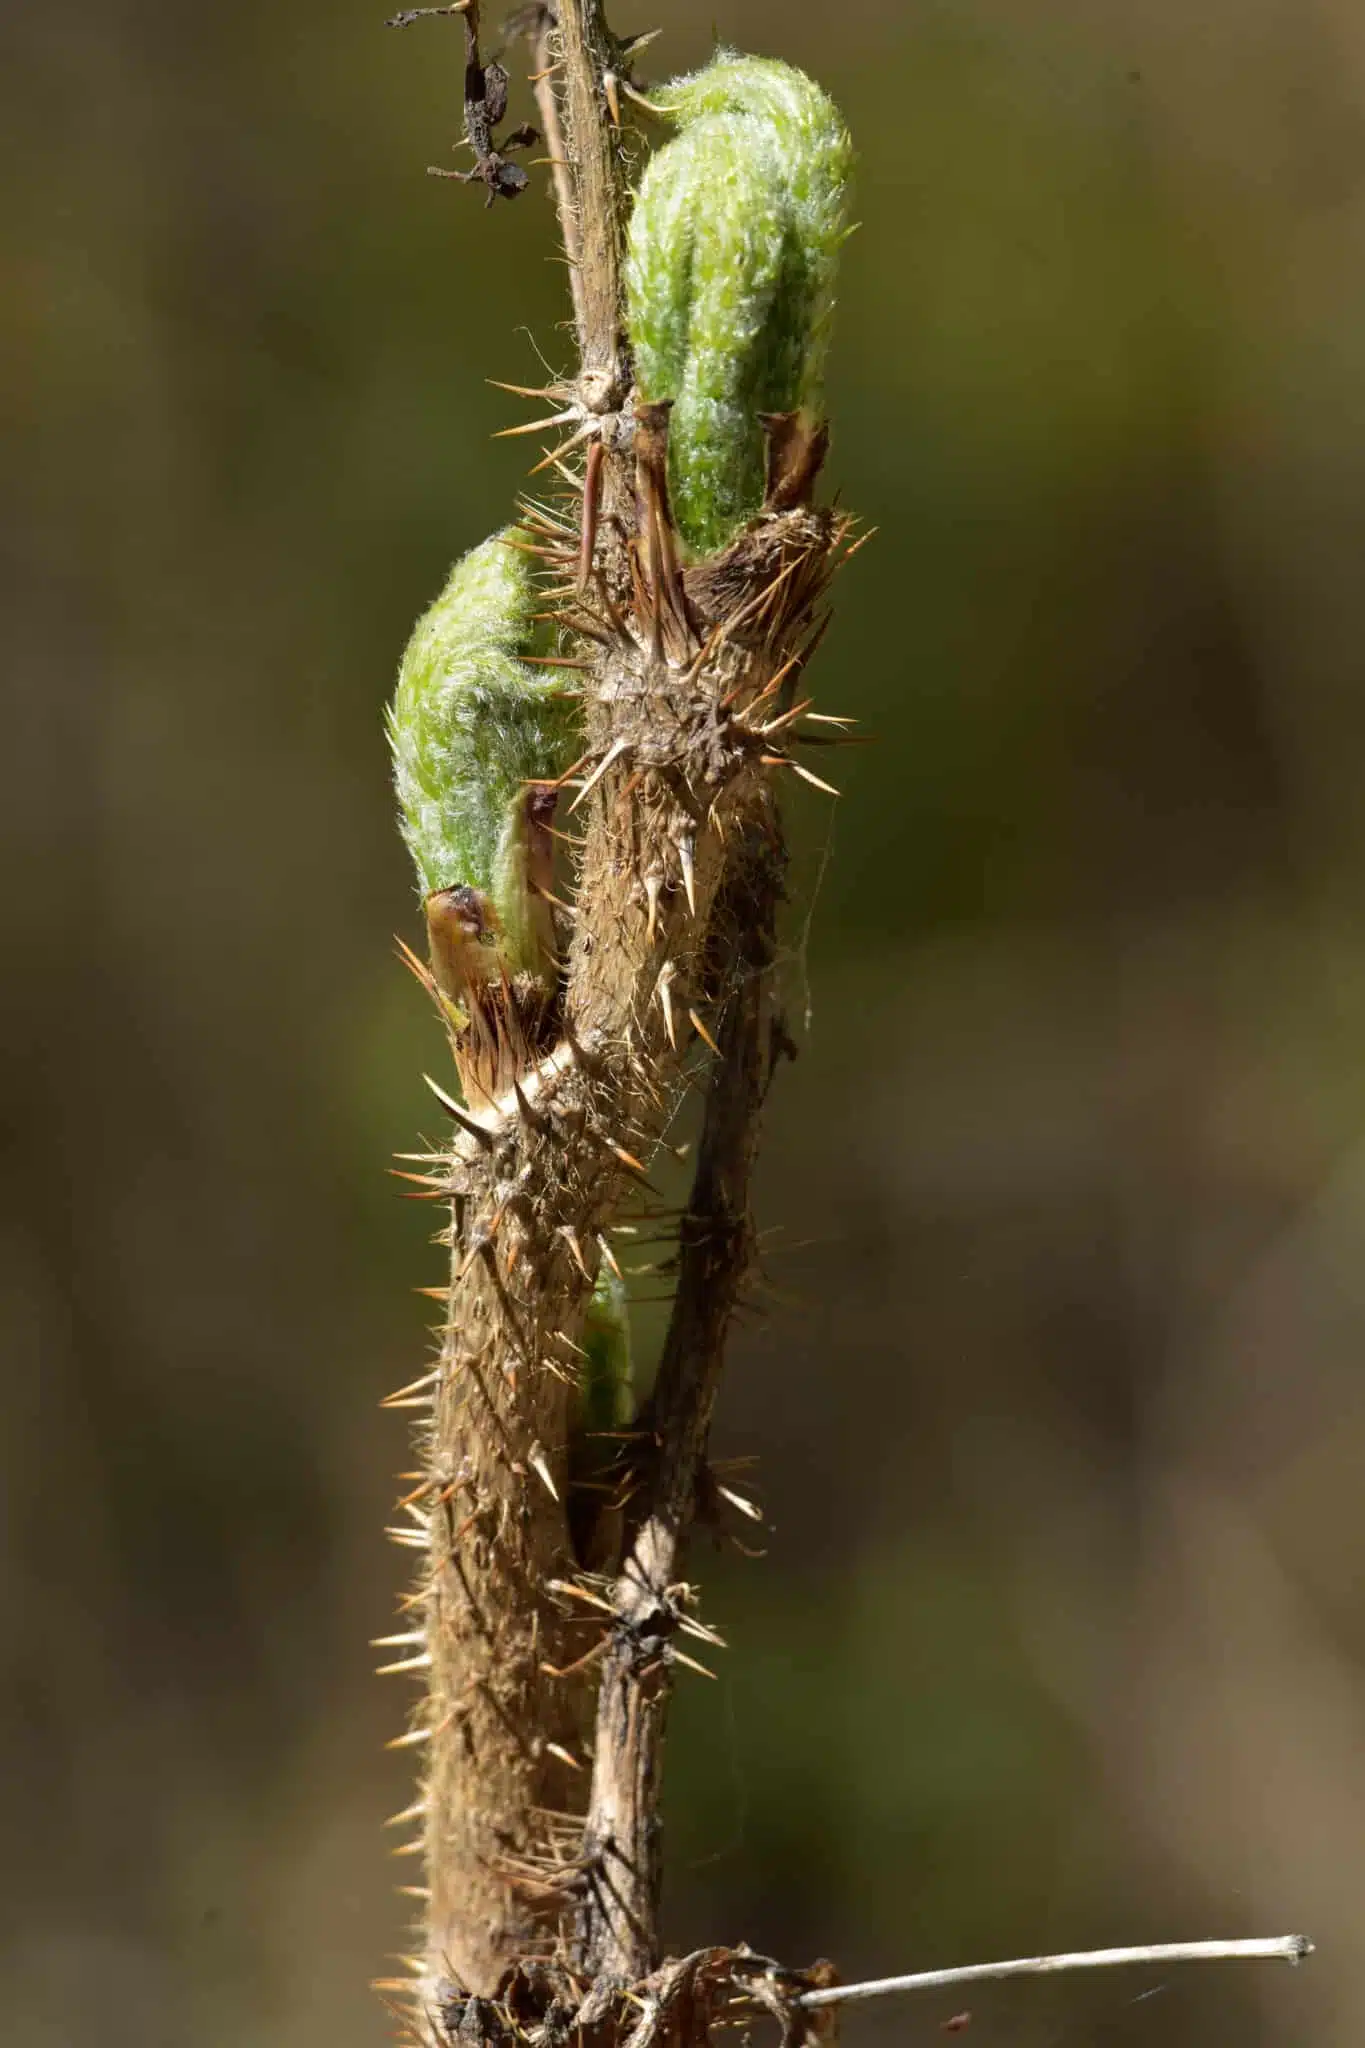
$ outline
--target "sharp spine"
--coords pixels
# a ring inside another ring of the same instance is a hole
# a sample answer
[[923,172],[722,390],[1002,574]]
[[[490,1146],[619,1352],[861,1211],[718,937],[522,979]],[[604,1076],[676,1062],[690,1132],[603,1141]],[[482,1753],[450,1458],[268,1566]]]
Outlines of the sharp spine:
[[697,912],[693,841],[685,837],[678,842],[677,848],[684,887],[691,915],[695,919]]
[[556,1503],[561,1499],[551,1473],[544,1449],[539,1443],[533,1445],[527,1455],[527,1462]]
[[459,1127],[472,1137],[486,1150],[492,1150],[493,1140],[491,1133],[479,1122],[438,1083],[431,1076],[424,1074],[423,1079],[441,1106]]

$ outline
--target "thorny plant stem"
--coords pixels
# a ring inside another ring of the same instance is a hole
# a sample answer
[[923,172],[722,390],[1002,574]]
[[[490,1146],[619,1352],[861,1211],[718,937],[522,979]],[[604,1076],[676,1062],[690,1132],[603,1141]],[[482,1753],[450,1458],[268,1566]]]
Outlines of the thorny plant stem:
[[[581,365],[564,392],[590,444],[578,530],[530,507],[535,552],[570,580],[564,630],[584,636],[586,770],[575,802],[583,832],[558,1042],[519,1040],[512,1085],[461,1106],[437,1089],[457,1128],[423,1179],[432,1199],[450,1201],[452,1270],[439,1363],[386,1405],[419,1410],[420,1482],[400,1501],[394,1538],[423,1556],[387,1670],[424,1673],[426,1694],[400,1742],[427,1759],[421,1795],[398,1817],[421,1830],[396,1853],[425,1853],[423,1924],[405,1993],[412,2041],[548,2039],[551,2018],[600,2042],[692,2048],[738,2001],[773,2012],[788,2043],[803,2038],[799,2010],[896,1991],[1105,1964],[1307,1954],[1304,1941],[1198,1943],[1016,1961],[829,1989],[829,1966],[790,1972],[739,1947],[659,1963],[659,1806],[665,1717],[679,1636],[707,1636],[678,1577],[700,1487],[726,1332],[754,1257],[748,1186],[779,1032],[770,984],[784,865],[772,770],[799,766],[771,736],[801,715],[794,687],[823,629],[825,592],[852,525],[809,506],[824,434],[799,432],[793,460],[778,459],[798,416],[775,416],[764,513],[719,554],[682,569],[668,509],[664,409],[633,405],[621,290],[626,179],[605,77],[621,63],[598,0],[556,0],[533,18],[539,98],[570,269]],[[598,1247],[657,1143],[685,1076],[681,1015],[714,1047],[695,1182],[680,1228],[677,1290],[651,1411],[642,1491],[608,1601],[577,1570],[567,1521],[568,1407]],[[585,1669],[604,1665],[589,1778]],[[487,74],[478,110],[491,136]]]
[[[690,1625],[668,1584],[691,1506],[724,1327],[747,1260],[747,1104],[755,1089],[749,1006],[762,1003],[777,888],[773,731],[787,729],[783,703],[819,633],[826,586],[847,541],[848,522],[785,498],[707,561],[680,569],[668,516],[660,409],[632,409],[619,297],[624,182],[601,75],[616,53],[595,0],[561,0],[556,15],[563,113],[580,240],[582,368],[571,394],[601,444],[601,544],[562,619],[571,634],[585,614],[585,769],[568,813],[582,832],[558,1045],[522,1038],[495,1098],[446,1103],[457,1130],[426,1186],[451,1204],[452,1275],[439,1365],[392,1401],[419,1410],[420,1485],[403,1501],[393,1537],[424,1557],[393,1646],[415,1648],[385,1668],[423,1674],[427,1693],[404,1737],[426,1764],[411,1852],[426,1854],[414,1996],[428,2034],[454,1997],[492,1995],[510,1964],[547,1951],[573,1962],[599,1951],[615,1971],[657,1953],[656,1883],[635,1847],[656,1827],[658,1728],[647,1731],[639,1793],[623,1793],[620,1829],[599,1802],[585,1842],[581,1830],[590,1688],[601,1658],[615,1656],[622,1712],[639,1719],[657,1675],[639,1655],[643,1607],[656,1601],[660,1658]],[[702,1185],[665,1384],[679,1388],[664,1441],[676,1440],[620,1616],[583,1604],[567,1519],[569,1395],[580,1376],[582,1323],[601,1243],[658,1142],[681,1085],[694,1013],[698,1040],[728,1028]],[[540,557],[571,577],[583,557],[582,525],[527,507]],[[604,1915],[608,1850],[628,1829],[626,1914]]]
[[814,1990],[800,1995],[793,2003],[808,2010],[914,1991],[961,1987],[974,1982],[1132,1965],[1163,1965],[1201,1961],[1278,1959],[1297,1965],[1313,1952],[1313,1944],[1304,1936],[1197,1941],[1074,1952],[936,1970]]
[[672,1642],[682,1617],[675,1585],[696,1503],[729,1323],[754,1258],[749,1186],[775,1043],[770,982],[784,863],[775,810],[767,803],[749,821],[745,842],[713,914],[714,954],[737,953],[735,985],[718,1033],[718,1054],[707,1093],[697,1169],[680,1231],[678,1282],[649,1416],[654,1439],[653,1468],[615,1591],[616,1627],[599,1689],[594,1767],[584,1841],[590,1884],[582,1950],[592,1975],[628,1982],[645,1975],[659,1962],[660,1822],[663,1741],[669,1700]]

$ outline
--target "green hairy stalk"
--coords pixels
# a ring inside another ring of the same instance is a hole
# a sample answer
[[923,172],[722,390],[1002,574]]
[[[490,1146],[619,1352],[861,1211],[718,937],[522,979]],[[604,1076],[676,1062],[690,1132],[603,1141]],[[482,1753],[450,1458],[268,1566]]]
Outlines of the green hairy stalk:
[[838,250],[846,232],[845,209],[853,148],[833,102],[809,78],[783,62],[721,54],[709,66],[662,89],[659,101],[679,127],[678,135],[652,158],[641,181],[630,222],[626,269],[627,307],[640,392],[648,401],[671,400],[669,480],[678,528],[691,550],[704,554],[722,547],[762,503],[764,483],[762,415],[818,410],[832,318]]

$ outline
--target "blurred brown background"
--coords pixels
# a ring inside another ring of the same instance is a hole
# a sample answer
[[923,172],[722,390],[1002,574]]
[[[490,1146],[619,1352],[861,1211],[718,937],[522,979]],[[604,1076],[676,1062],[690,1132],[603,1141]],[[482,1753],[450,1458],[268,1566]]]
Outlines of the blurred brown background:
[[[696,1558],[731,1649],[718,1686],[684,1686],[671,1759],[671,1930],[879,1972],[1068,1945],[1306,1929],[1322,1946],[1312,1967],[1139,1973],[868,2008],[855,2041],[925,2043],[965,2004],[980,2048],[1351,2046],[1365,2033],[1365,1245],[1365,20],[1354,0],[716,1],[725,37],[813,67],[846,107],[863,159],[832,382],[835,482],[882,533],[847,575],[818,685],[880,743],[839,757],[840,805],[800,793],[790,981],[805,1048],[774,1103],[765,1179],[771,1297],[737,1343],[720,1448],[762,1454],[770,1556]],[[412,918],[378,718],[401,644],[451,557],[505,518],[525,447],[488,438],[520,412],[484,382],[566,357],[544,184],[514,208],[424,178],[458,132],[456,39],[445,23],[386,35],[380,7],[15,0],[0,26],[6,593],[4,1006],[9,1090],[3,1423],[3,2038],[21,2048],[359,2048],[387,2031],[366,1985],[400,1925],[378,1820],[403,1800],[398,1694],[369,1676],[401,1565],[377,1535],[404,1445],[375,1402],[423,1356],[428,1216],[395,1200],[385,1163],[433,1118],[418,1076],[441,1046],[389,942]],[[665,26],[655,77],[704,55],[711,18],[674,0],[617,27]]]

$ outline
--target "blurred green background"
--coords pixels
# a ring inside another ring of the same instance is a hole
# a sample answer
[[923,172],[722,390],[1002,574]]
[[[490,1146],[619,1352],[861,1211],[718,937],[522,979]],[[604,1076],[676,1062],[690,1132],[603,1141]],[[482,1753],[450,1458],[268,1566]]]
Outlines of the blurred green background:
[[[671,1755],[669,1930],[877,1972],[1082,1944],[1308,1930],[1322,1946],[1312,1967],[1110,1976],[866,2008],[855,2041],[925,2043],[964,2005],[981,2046],[1357,2044],[1365,2033],[1365,1239],[1365,563],[1365,18],[1350,0],[725,1],[719,33],[815,69],[849,113],[862,163],[832,378],[834,484],[882,533],[845,576],[818,687],[879,739],[838,757],[839,805],[799,791],[789,994],[804,1051],[774,1100],[763,1186],[770,1294],[737,1339],[717,1448],[762,1455],[768,1558],[697,1552],[710,1613],[732,1640],[719,1683],[683,1686]],[[396,1201],[385,1164],[433,1119],[419,1076],[442,1049],[390,940],[413,923],[378,717],[406,631],[454,555],[505,518],[526,446],[488,438],[521,412],[485,384],[567,359],[545,184],[510,208],[424,177],[458,133],[454,33],[384,34],[381,8],[17,0],[0,25],[0,417],[4,417],[7,1178],[3,1488],[3,2036],[21,2048],[359,2048],[387,2031],[367,1986],[401,1923],[378,1821],[404,1799],[396,1694],[369,1675],[402,1564],[378,1537],[404,1445],[375,1402],[423,1356],[428,1215]],[[615,25],[666,27],[653,76],[701,58],[712,19],[675,1]]]

